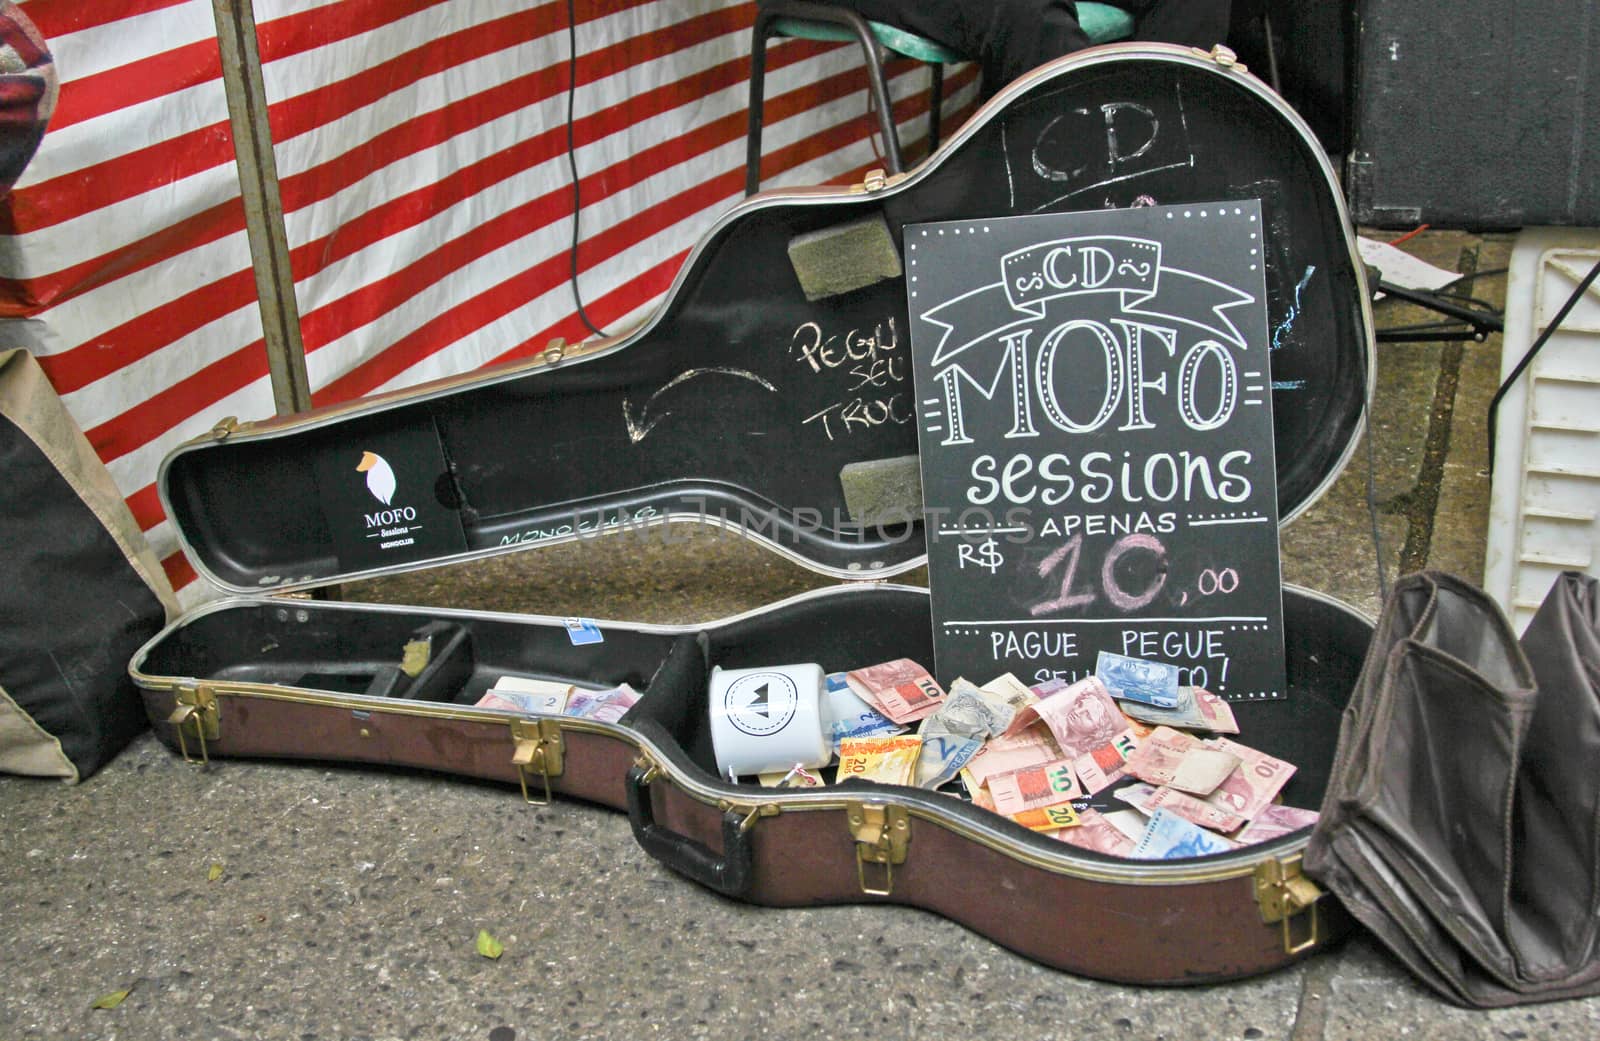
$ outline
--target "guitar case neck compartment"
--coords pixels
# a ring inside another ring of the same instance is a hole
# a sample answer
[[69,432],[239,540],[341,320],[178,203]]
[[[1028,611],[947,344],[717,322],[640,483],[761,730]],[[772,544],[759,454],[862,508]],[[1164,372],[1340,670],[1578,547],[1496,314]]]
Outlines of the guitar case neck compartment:
[[[708,728],[710,671],[808,660],[834,672],[903,656],[932,663],[928,592],[880,581],[926,560],[920,525],[908,537],[873,521],[919,504],[905,278],[898,255],[906,226],[929,221],[1235,199],[1261,200],[1280,516],[1292,519],[1333,481],[1358,439],[1371,390],[1373,348],[1365,279],[1334,176],[1307,126],[1227,54],[1145,44],[1097,48],[1050,63],[1007,86],[929,160],[908,173],[848,188],[775,191],[733,206],[691,253],[662,306],[636,331],[408,391],[259,423],[229,424],[169,455],[160,472],[161,497],[197,570],[236,593],[280,591],[557,543],[615,527],[689,520],[725,525],[828,576],[881,580],[822,590],[700,627],[598,622],[600,642],[583,642],[558,618],[263,598],[230,599],[192,612],[147,644],[130,666],[160,737],[187,757],[258,756],[391,764],[501,780],[538,802],[553,793],[627,810],[639,843],[671,869],[729,896],[771,905],[893,901],[942,913],[1037,961],[1091,976],[1140,983],[1202,983],[1266,972],[1327,944],[1346,927],[1342,914],[1298,869],[1310,829],[1222,855],[1160,862],[1123,860],[1080,850],[938,793],[855,781],[813,790],[758,788],[717,777]],[[1327,784],[1339,719],[1371,635],[1371,622],[1321,593],[1285,587],[1288,698],[1234,707],[1248,743],[1299,766],[1285,801],[1316,807]],[[476,707],[501,676],[603,688],[626,682],[642,697],[615,722]]]

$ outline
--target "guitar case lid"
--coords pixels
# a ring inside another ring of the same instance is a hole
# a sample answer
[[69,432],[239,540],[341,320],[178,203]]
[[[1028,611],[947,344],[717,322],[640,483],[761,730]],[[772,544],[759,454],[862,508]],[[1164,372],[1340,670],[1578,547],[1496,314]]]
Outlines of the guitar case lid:
[[920,510],[905,278],[899,256],[904,227],[925,222],[1144,205],[1252,199],[1261,201],[1280,517],[1287,522],[1315,501],[1341,470],[1360,436],[1373,378],[1374,353],[1367,285],[1338,183],[1313,133],[1287,105],[1225,52],[1131,43],[1095,48],[1053,63],[1009,85],[915,170],[848,188],[777,190],[742,201],[717,220],[691,253],[657,311],[627,336],[548,348],[535,357],[388,394],[253,423],[225,421],[164,459],[157,485],[182,547],[200,574],[232,592],[292,589],[443,564],[592,536],[610,530],[692,520],[729,527],[820,573],[842,578],[884,578],[925,562]]

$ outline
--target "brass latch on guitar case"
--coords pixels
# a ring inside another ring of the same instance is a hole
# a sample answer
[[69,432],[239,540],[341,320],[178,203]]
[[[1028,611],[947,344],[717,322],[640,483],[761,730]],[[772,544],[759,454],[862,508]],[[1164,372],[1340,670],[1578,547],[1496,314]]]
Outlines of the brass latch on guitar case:
[[[551,719],[536,720],[514,720],[510,726],[514,745],[513,763],[517,769],[525,801],[534,805],[549,805],[552,796],[550,778],[561,775],[563,768],[563,739],[558,721]],[[542,782],[544,793],[542,800],[536,800],[529,794],[528,779],[530,773],[538,775]]]
[[[176,704],[167,722],[175,727],[183,756],[190,764],[205,765],[209,763],[207,742],[216,740],[220,733],[220,714],[215,690],[206,683],[192,688],[178,688],[176,695]],[[188,748],[188,737],[191,733],[198,743],[200,759],[193,758]]]
[[[1267,859],[1257,866],[1254,875],[1256,897],[1264,924],[1281,923],[1285,952],[1292,955],[1311,948],[1320,941],[1320,921],[1317,903],[1323,892],[1311,879],[1302,873],[1302,859],[1296,855],[1288,860]],[[1292,938],[1292,921],[1309,909],[1308,934],[1298,942]]]
[[[903,806],[875,803],[852,803],[847,804],[847,822],[854,840],[859,884],[862,892],[869,895],[890,896],[893,883],[893,865],[905,863],[910,836],[909,814]],[[868,863],[882,865],[882,886],[875,887],[868,884],[866,867]]]
[[905,171],[887,176],[882,169],[875,168],[866,174],[863,182],[853,186],[850,190],[857,193],[869,194],[878,192],[904,181],[910,173]]

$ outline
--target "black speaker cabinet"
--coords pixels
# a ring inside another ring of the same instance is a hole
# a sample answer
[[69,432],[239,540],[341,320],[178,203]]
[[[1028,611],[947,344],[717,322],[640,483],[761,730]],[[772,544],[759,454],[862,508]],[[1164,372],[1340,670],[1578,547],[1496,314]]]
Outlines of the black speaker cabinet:
[[1352,149],[1347,159],[1346,187],[1357,223],[1406,228],[1419,224],[1488,230],[1535,225],[1600,226],[1600,51],[1600,16],[1594,3],[1530,0],[1512,6],[1475,0],[1446,5],[1419,4],[1405,0],[1360,0],[1356,17]]

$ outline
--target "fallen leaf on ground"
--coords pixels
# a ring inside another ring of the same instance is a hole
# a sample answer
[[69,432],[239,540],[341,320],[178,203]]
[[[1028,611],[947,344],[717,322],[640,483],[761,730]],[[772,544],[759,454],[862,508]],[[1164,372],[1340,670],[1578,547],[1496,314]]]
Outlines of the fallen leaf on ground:
[[131,989],[123,989],[106,994],[95,1000],[91,1007],[95,1009],[103,1009],[108,1010],[117,1008],[130,995]]
[[489,959],[498,959],[502,954],[504,949],[502,944],[486,930],[479,930],[476,940],[476,950],[479,955]]

